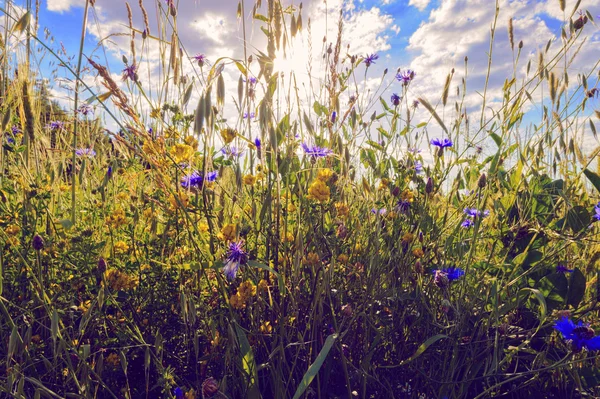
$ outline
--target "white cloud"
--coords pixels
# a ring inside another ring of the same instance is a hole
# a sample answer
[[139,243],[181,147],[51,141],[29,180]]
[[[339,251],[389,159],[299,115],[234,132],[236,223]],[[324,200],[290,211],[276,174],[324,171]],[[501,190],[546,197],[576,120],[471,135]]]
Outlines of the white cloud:
[[430,2],[430,0],[410,0],[409,5],[415,7],[421,11],[423,11],[426,9]]
[[83,6],[86,2],[83,0],[48,0],[47,7],[49,11],[58,12],[63,13],[61,12],[69,11],[71,7],[76,6]]

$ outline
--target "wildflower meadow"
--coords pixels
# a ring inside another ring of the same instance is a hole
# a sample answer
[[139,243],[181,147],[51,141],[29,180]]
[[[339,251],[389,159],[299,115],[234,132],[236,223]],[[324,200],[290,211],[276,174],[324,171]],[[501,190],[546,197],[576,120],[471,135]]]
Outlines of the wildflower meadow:
[[[353,53],[350,40],[353,7],[327,12],[327,36],[314,38],[321,26],[311,5],[284,0],[239,1],[226,12],[231,24],[193,25],[221,48],[223,54],[207,54],[184,37],[187,0],[146,0],[119,2],[123,25],[102,17],[110,6],[104,0],[80,0],[75,35],[61,39],[44,27],[45,1],[0,1],[0,398],[319,398],[600,398],[600,146],[596,130],[600,120],[600,40],[595,16],[581,1],[547,0],[557,11],[556,36],[540,46],[529,46],[537,33],[521,34],[523,20],[503,11],[523,2],[486,1],[485,46],[447,66],[439,84],[416,62],[393,66],[383,50]],[[237,48],[228,48],[218,32],[227,29],[237,38]],[[441,0],[430,16],[439,18],[445,6],[458,0]],[[472,68],[470,58],[483,56],[485,68]],[[112,27],[121,33],[90,35]],[[468,33],[456,35],[456,43],[468,41]],[[47,0],[48,9],[65,3]]]

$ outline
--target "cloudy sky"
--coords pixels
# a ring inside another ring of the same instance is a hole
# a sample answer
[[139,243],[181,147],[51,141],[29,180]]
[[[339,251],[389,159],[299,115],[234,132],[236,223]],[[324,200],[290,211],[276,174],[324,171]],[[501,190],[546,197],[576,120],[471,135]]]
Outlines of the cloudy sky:
[[[446,77],[453,67],[455,71],[450,93],[454,93],[466,71],[468,78],[466,104],[474,110],[481,105],[481,93],[486,77],[491,26],[496,12],[494,0],[307,0],[302,3],[303,32],[294,39],[292,51],[287,53],[287,60],[280,51],[275,67],[288,73],[291,69],[299,76],[307,75],[308,60],[317,71],[328,43],[335,42],[340,11],[343,17],[342,54],[362,56],[375,53],[379,56],[355,91],[372,93],[382,86],[379,92],[387,101],[392,92],[402,92],[402,85],[394,80],[395,70],[410,68],[417,73],[407,95],[409,100],[425,97],[438,104]],[[512,76],[514,55],[508,39],[508,20],[513,18],[515,48],[519,41],[524,41],[517,73],[524,73],[527,62],[537,63],[537,54],[550,40],[554,40],[552,48],[560,48],[560,30],[572,12],[577,0],[566,0],[565,12],[560,10],[559,0],[499,0],[500,9],[496,24],[496,35],[493,50],[493,68],[487,92],[490,104],[500,101],[502,86],[506,78]],[[179,35],[185,49],[190,56],[199,53],[205,54],[210,62],[222,57],[243,58],[243,40],[242,19],[236,17],[237,0],[202,1],[198,0],[173,0],[177,6],[177,23]],[[90,16],[85,45],[85,54],[109,66],[116,79],[124,67],[122,56],[131,57],[129,44],[127,11],[123,0],[96,0]],[[40,37],[46,31],[54,49],[63,46],[69,56],[77,55],[85,0],[42,0],[40,12]],[[589,22],[583,31],[587,39],[579,52],[576,62],[569,66],[570,76],[589,72],[600,55],[600,28]],[[261,21],[252,21],[252,1],[245,2],[246,34],[249,54],[256,54],[258,50],[266,52],[264,36],[260,29]],[[142,47],[139,35],[136,42],[137,56],[144,54],[145,63],[139,67],[141,75],[151,82],[155,80],[160,69],[160,49],[156,46]],[[150,34],[157,35],[171,28],[159,24],[159,16],[166,11],[166,0],[143,0],[150,24]],[[134,28],[144,30],[143,15],[138,0],[130,0]],[[581,0],[580,9],[588,11],[600,21],[600,0]],[[227,88],[235,91],[239,72],[231,64],[223,73],[232,83]],[[67,105],[69,95],[55,87],[53,92]],[[43,70],[58,70],[58,77],[70,78],[68,73],[55,65]],[[190,61],[183,70],[192,74],[195,65]],[[282,5],[298,7],[301,3],[284,0]],[[267,14],[265,1],[256,13]],[[385,67],[391,71],[382,80]],[[468,57],[468,64],[465,71],[464,57]]]

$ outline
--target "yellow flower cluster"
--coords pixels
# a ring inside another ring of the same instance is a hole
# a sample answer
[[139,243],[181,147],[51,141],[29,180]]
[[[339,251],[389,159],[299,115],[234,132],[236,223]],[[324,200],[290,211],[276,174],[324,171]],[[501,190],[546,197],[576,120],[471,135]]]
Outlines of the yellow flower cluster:
[[234,129],[230,128],[224,128],[226,129],[222,129],[220,133],[223,140],[225,144],[229,144],[230,143],[234,140],[237,135],[237,133]]
[[330,190],[325,182],[317,178],[310,186],[308,190],[308,198],[311,199],[316,200],[320,202],[327,202],[330,198]]
[[105,223],[108,227],[113,228],[118,228],[126,224],[127,220],[124,209],[119,208],[115,210],[114,209],[113,213],[105,218]]
[[329,181],[334,174],[334,172],[330,169],[326,168],[319,170],[319,171],[317,175],[317,179],[322,181],[325,183],[329,182]]
[[412,233],[408,232],[402,236],[402,241],[405,243],[411,243],[414,239],[414,235]]
[[125,253],[129,250],[129,246],[123,241],[119,241],[114,244],[114,249],[116,253]]
[[378,188],[380,190],[386,189],[388,186],[390,182],[389,183],[389,179],[385,178],[382,178],[380,184]]
[[230,298],[230,305],[236,309],[241,309],[245,308],[247,303],[257,292],[257,288],[251,280],[244,281],[246,282],[241,283],[236,294],[232,295]]
[[251,174],[248,174],[244,176],[243,179],[244,184],[251,186],[252,186],[256,183],[257,179],[257,177]]
[[271,333],[273,329],[270,322],[269,321],[266,321],[262,322],[259,328],[260,332],[264,334],[269,334]]
[[198,147],[198,140],[192,136],[188,136],[184,138],[184,142],[188,145],[193,149],[199,148]]
[[194,150],[190,145],[178,143],[173,146],[170,151],[170,154],[174,161],[178,164],[185,162],[189,162],[194,154]]
[[424,256],[424,252],[422,248],[416,248],[412,251],[413,255],[417,258],[420,258]]
[[338,217],[343,218],[348,217],[349,213],[349,208],[346,204],[339,202],[334,204],[336,205],[335,206]]
[[223,226],[220,233],[217,234],[217,238],[223,241],[232,241],[236,238],[237,232],[236,225],[234,224],[228,224],[224,226]]
[[320,258],[319,255],[313,252],[309,252],[311,253],[308,253],[304,260],[304,263],[307,265],[316,265],[320,262]]
[[14,225],[9,225],[5,230],[6,235],[11,236],[15,236],[20,233],[21,230],[19,226],[12,224]]
[[108,269],[105,273],[105,278],[108,285],[113,291],[128,290],[134,289],[138,286],[139,282],[137,278],[128,274],[115,269]]
[[414,200],[414,194],[409,189],[405,189],[401,194],[400,198],[401,198],[402,201],[406,201],[412,203]]

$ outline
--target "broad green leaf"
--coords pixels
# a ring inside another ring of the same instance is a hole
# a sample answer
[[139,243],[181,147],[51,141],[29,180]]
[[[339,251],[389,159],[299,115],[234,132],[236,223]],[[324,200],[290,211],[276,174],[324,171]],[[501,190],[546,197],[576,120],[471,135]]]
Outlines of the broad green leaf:
[[600,194],[600,176],[597,174],[593,172],[586,168],[583,172],[590,181],[595,188]]
[[256,366],[253,352],[245,333],[243,329],[236,323],[234,323],[242,358],[242,366],[245,372],[248,374],[249,378],[247,398],[253,399],[258,398],[262,398],[258,387],[258,379]]
[[293,397],[293,399],[297,399],[301,397],[312,381],[318,373],[333,345],[334,341],[338,338],[338,334],[330,334],[327,338],[319,354],[315,360],[310,366],[304,376]]

